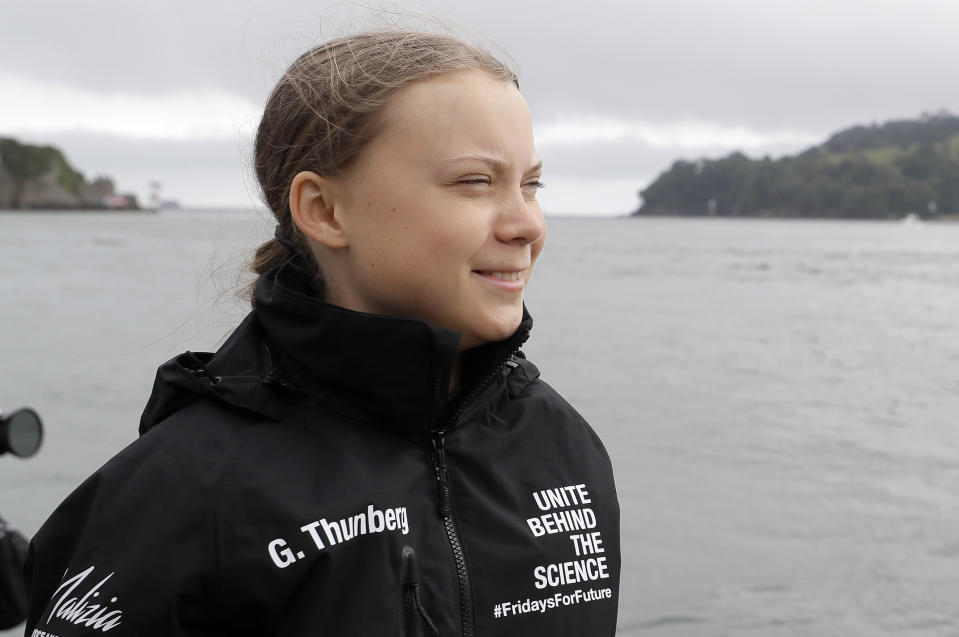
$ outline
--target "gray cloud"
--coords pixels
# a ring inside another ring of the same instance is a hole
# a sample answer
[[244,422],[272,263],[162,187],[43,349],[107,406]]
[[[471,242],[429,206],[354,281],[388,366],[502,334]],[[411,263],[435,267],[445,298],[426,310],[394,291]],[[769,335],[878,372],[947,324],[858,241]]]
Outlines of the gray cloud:
[[865,119],[918,114],[922,110],[959,105],[959,83],[948,80],[954,75],[954,60],[959,59],[959,40],[953,34],[959,20],[959,4],[939,2],[780,2],[679,2],[668,3],[640,2],[614,6],[604,2],[591,2],[586,16],[582,4],[536,32],[539,46],[529,47],[519,37],[507,47],[517,53],[526,73],[525,86],[534,93],[538,108],[587,112],[598,110],[662,121],[693,118],[774,128],[790,126],[822,131]]
[[[954,60],[959,59],[958,4],[933,0],[885,0],[780,2],[681,0],[669,3],[598,0],[586,3],[487,1],[480,3],[441,3],[435,0],[418,6],[423,13],[439,12],[502,45],[520,64],[525,92],[541,114],[606,112],[666,121],[681,117],[776,127],[801,125],[818,130],[867,118],[913,114],[925,109],[959,106],[959,82],[954,82]],[[300,0],[282,3],[213,1],[200,3],[184,1],[131,3],[120,0],[91,3],[44,1],[6,4],[0,34],[0,64],[15,71],[105,91],[126,90],[143,92],[214,87],[262,98],[283,66],[294,54],[342,25],[382,22],[357,6]]]

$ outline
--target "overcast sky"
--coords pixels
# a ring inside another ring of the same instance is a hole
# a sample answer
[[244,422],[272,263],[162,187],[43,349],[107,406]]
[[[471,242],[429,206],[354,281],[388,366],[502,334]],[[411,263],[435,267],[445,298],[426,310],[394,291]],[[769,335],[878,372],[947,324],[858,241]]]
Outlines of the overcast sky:
[[[703,0],[615,1],[432,0],[419,2],[363,3],[445,18],[500,45],[518,62],[523,92],[533,111],[537,146],[545,166],[542,202],[547,213],[622,214],[637,208],[639,190],[678,158],[719,157],[738,149],[751,156],[790,154],[824,140],[829,134],[850,125],[875,123],[943,109],[959,114],[959,3],[955,0]],[[249,169],[250,138],[269,90],[292,59],[306,48],[345,29],[384,25],[385,17],[357,4],[299,0],[148,1],[0,0],[0,136],[59,146],[85,175],[111,174],[121,190],[147,197],[149,180],[162,181],[165,196],[189,205],[258,206],[258,195]]]

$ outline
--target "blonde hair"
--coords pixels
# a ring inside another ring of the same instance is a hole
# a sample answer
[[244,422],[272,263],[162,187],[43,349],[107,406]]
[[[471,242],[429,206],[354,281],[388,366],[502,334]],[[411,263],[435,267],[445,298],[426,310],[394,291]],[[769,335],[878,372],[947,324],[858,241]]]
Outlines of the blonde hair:
[[297,253],[313,261],[311,253],[292,221],[289,206],[290,187],[294,176],[302,171],[312,171],[325,176],[334,176],[344,171],[378,132],[380,112],[394,92],[418,81],[457,71],[481,70],[496,78],[519,85],[514,69],[480,47],[449,34],[396,30],[384,30],[360,33],[332,40],[309,50],[294,61],[273,90],[267,102],[254,141],[254,169],[266,203],[276,218],[276,235],[256,249],[250,268],[259,276],[290,259]]

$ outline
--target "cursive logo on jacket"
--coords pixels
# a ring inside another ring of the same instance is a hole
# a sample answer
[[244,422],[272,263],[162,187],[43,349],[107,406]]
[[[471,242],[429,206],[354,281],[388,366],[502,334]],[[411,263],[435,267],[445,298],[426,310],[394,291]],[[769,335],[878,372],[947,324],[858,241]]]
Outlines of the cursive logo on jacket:
[[108,603],[101,596],[101,588],[115,574],[112,572],[103,578],[80,597],[81,590],[77,591],[94,569],[93,565],[85,570],[65,580],[53,594],[51,611],[46,622],[48,623],[55,618],[77,625],[81,625],[106,632],[121,624],[122,611],[116,608],[111,608],[109,604],[116,604],[118,597],[111,596]]

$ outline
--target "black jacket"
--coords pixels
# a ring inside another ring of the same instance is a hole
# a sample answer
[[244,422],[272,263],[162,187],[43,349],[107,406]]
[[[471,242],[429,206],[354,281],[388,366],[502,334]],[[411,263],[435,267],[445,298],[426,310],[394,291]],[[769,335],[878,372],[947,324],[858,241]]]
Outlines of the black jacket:
[[528,314],[513,338],[468,352],[459,393],[446,392],[459,334],[418,321],[361,314],[324,303],[311,294],[304,271],[290,264],[262,278],[255,291],[256,307],[216,354],[183,354],[162,366],[141,422],[141,436],[83,483],[52,515],[32,541],[28,568],[31,599],[26,635],[242,635],[411,637],[418,635],[605,636],[615,633],[620,565],[618,505],[608,456],[594,432],[518,352],[532,324]]

